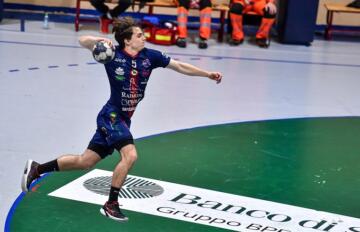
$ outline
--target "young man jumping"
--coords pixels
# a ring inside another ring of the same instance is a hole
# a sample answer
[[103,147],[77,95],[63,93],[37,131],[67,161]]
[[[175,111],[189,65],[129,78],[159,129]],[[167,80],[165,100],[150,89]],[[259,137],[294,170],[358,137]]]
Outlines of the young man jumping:
[[[118,195],[129,171],[134,164],[138,156],[130,130],[131,118],[135,110],[138,103],[143,99],[146,86],[152,70],[159,67],[168,68],[186,75],[205,77],[220,83],[222,79],[221,73],[217,72],[212,72],[201,69],[189,64],[177,61],[156,50],[145,48],[145,37],[141,28],[134,22],[132,18],[127,17],[119,19],[115,24],[113,30],[118,46],[115,47],[115,59],[104,65],[109,80],[111,91],[110,98],[98,114],[97,121],[97,129],[86,150],[80,155],[64,155],[44,164],[40,164],[29,159],[26,164],[22,181],[22,188],[24,192],[28,192],[31,184],[44,173],[56,171],[78,170],[91,168],[102,159],[112,154],[115,148],[121,154],[121,158],[113,172],[110,191],[108,200],[100,210],[102,214],[112,219],[120,221],[125,221],[129,219],[120,211],[118,200]],[[113,46],[111,39],[91,36],[81,36],[79,40],[80,45],[92,51],[92,50],[97,41],[104,41]]]

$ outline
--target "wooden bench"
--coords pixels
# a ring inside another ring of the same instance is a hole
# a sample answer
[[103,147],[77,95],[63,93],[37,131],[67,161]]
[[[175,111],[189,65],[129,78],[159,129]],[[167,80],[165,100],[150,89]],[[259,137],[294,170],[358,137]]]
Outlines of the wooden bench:
[[[218,30],[218,41],[222,43],[224,36],[224,31],[226,20],[226,16],[229,9],[230,8],[226,5],[221,4],[217,5],[213,4],[213,11],[217,11],[220,13],[219,18],[220,22],[220,26]],[[145,4],[148,8],[148,14],[151,15],[154,13],[154,7],[176,8],[177,7],[175,3],[171,0],[156,0],[153,2],[149,2]],[[80,22],[81,22],[88,21],[86,22],[93,21],[91,22],[97,21],[94,19],[84,18],[80,16],[81,2],[90,2],[90,0],[76,0],[76,5],[75,26],[75,31],[79,31],[79,26]],[[107,0],[106,2],[111,4],[116,3],[119,1],[117,0]],[[140,3],[136,2],[137,6]]]
[[327,3],[326,2],[325,7],[327,11],[326,17],[326,21],[327,25],[325,31],[325,39],[330,40],[332,31],[335,31],[332,29],[333,23],[334,12],[335,13],[360,13],[360,9],[349,7],[343,5]]

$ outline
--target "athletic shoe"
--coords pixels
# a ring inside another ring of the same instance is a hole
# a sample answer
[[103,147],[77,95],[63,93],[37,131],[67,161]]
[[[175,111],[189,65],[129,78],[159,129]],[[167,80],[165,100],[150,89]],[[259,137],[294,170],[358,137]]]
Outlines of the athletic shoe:
[[264,48],[268,48],[270,45],[270,39],[268,38],[256,38],[256,43],[259,47]]
[[186,48],[187,45],[186,38],[178,38],[176,41],[176,45],[179,47],[184,48]]
[[123,222],[128,221],[128,217],[125,216],[121,211],[119,207],[119,203],[116,201],[114,201],[110,202],[108,200],[100,210],[101,214],[102,214],[105,216],[117,221],[121,221]]
[[106,17],[107,16],[103,16],[101,17],[100,18],[100,29],[102,33],[107,34],[109,33],[109,25],[112,24],[112,20]]
[[198,45],[198,47],[201,49],[206,49],[208,47],[207,40],[202,38],[201,37]]
[[231,38],[229,41],[229,45],[232,46],[237,46],[243,43],[244,40],[243,39],[239,40],[236,40]]
[[33,181],[40,177],[40,176],[38,173],[37,169],[39,165],[40,164],[32,160],[28,160],[24,169],[24,173],[22,179],[21,187],[22,187],[23,192],[28,192],[31,184],[32,184]]

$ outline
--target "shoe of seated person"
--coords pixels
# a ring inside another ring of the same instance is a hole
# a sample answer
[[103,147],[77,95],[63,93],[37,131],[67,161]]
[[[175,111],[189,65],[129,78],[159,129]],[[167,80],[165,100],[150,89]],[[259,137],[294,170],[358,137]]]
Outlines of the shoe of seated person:
[[206,49],[208,47],[207,40],[202,38],[201,37],[198,45],[198,47],[201,49]]
[[186,48],[187,45],[186,38],[178,38],[176,41],[176,45],[179,47],[184,48]]
[[101,33],[108,34],[109,32],[109,26],[112,24],[113,20],[106,17],[107,16],[103,16],[101,17],[100,18],[100,29]]
[[259,47],[264,48],[268,48],[270,45],[270,38],[256,38],[256,43]]
[[232,46],[238,46],[244,42],[244,40],[243,39],[239,40],[236,40],[232,38],[229,40],[229,45]]

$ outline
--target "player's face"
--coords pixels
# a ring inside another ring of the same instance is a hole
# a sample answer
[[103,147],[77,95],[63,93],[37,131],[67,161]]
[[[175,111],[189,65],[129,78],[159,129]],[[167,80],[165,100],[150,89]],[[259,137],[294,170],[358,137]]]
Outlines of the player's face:
[[129,40],[129,45],[135,50],[139,51],[143,49],[145,45],[145,41],[146,39],[144,34],[141,28],[137,27],[133,27],[133,32],[130,42]]

